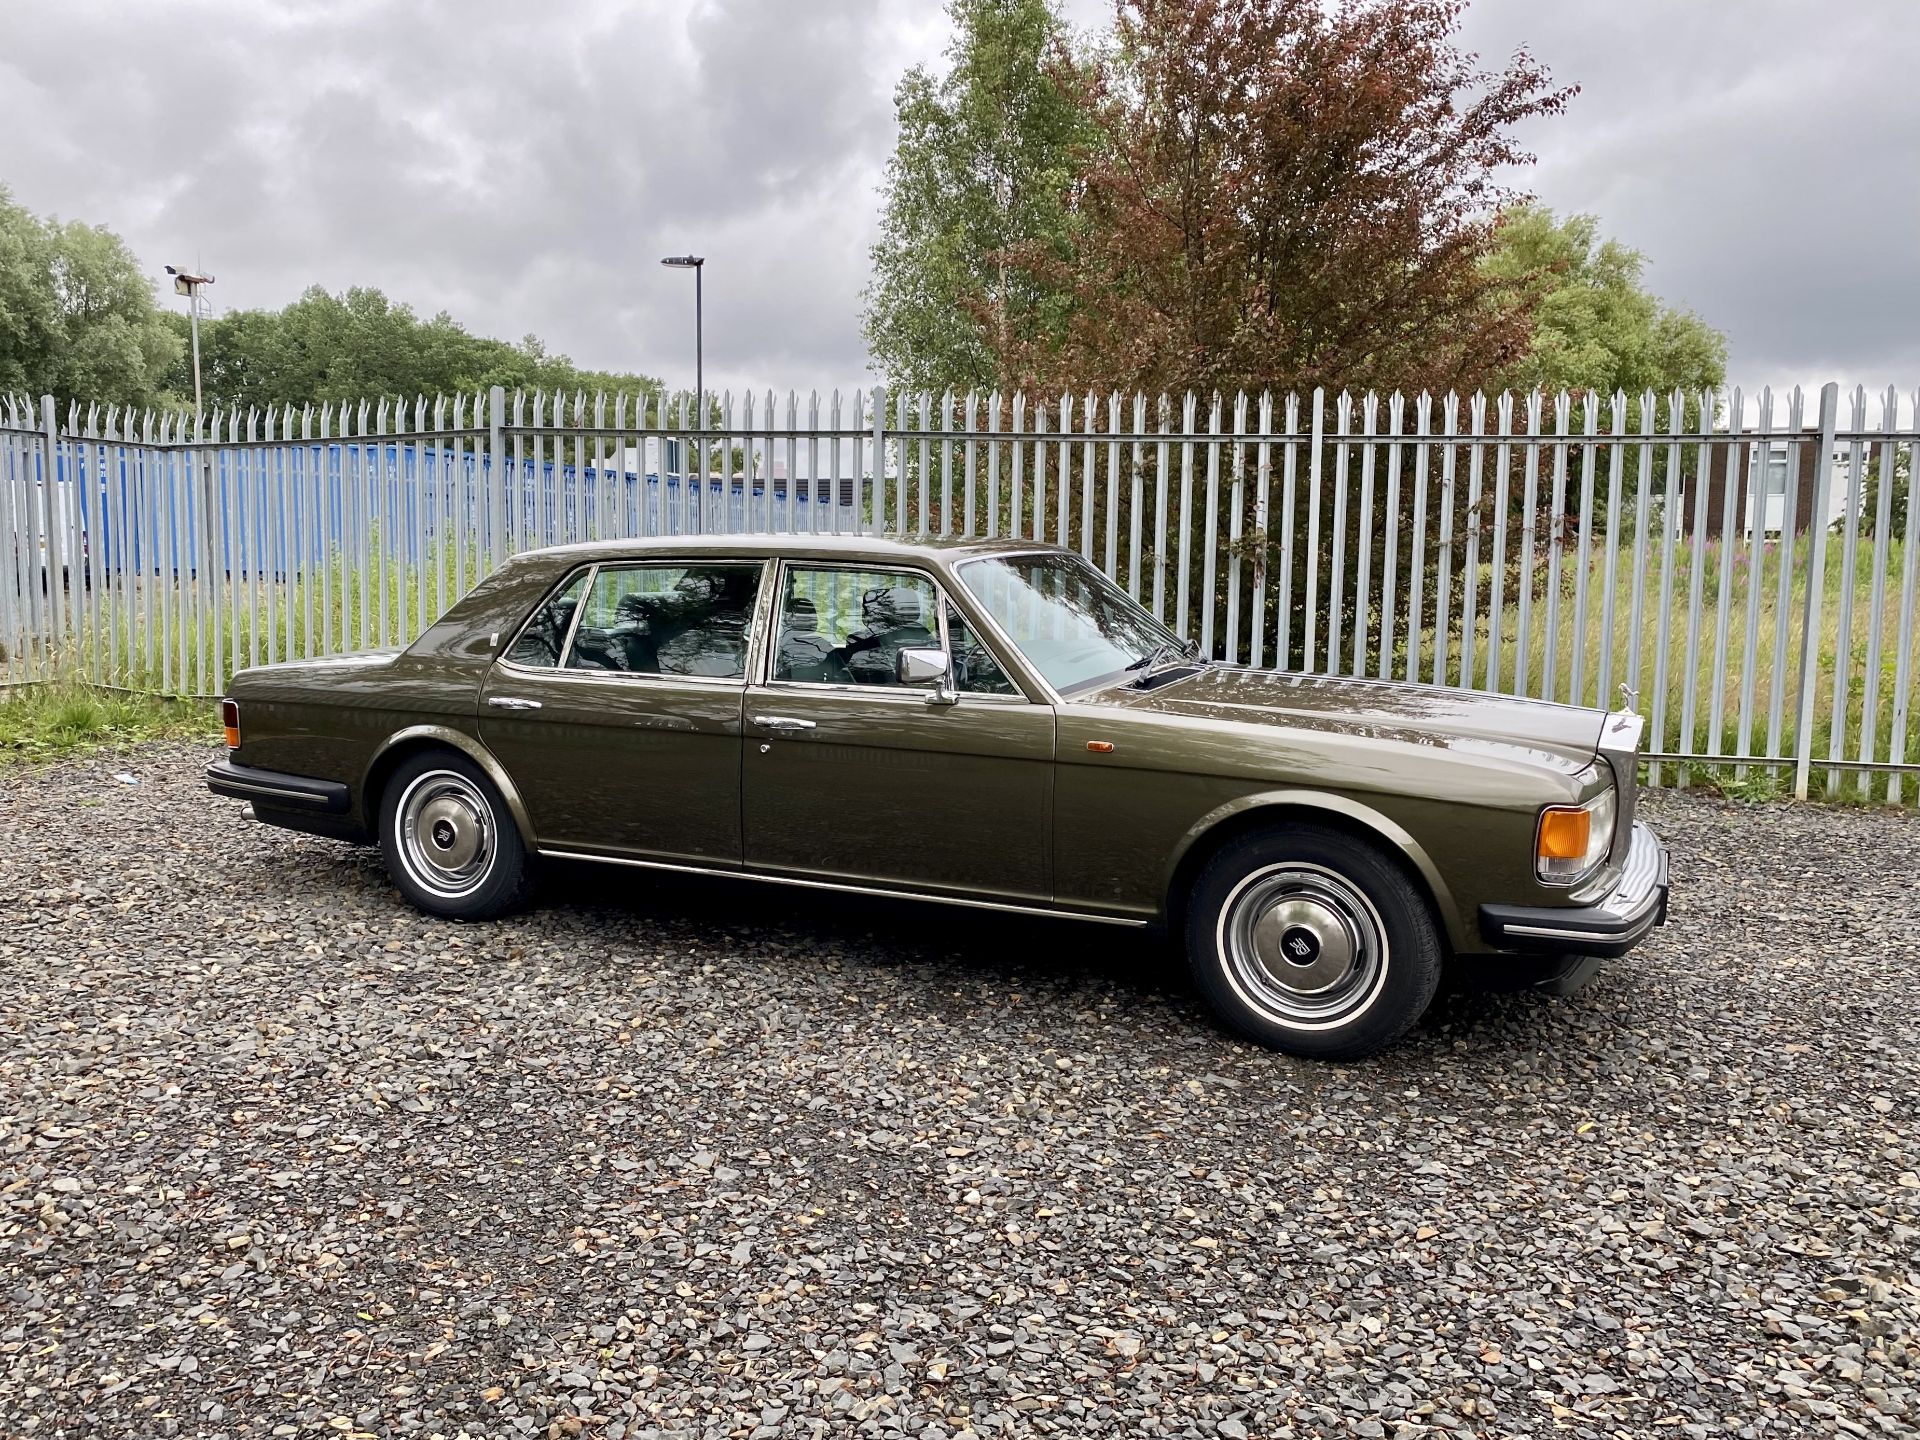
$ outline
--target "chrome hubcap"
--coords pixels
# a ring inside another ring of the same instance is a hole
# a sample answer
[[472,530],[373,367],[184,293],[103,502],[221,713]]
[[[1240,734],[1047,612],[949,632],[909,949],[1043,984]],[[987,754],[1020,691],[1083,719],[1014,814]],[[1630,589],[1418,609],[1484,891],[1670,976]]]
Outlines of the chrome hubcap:
[[398,807],[397,831],[401,856],[411,878],[425,888],[449,899],[470,894],[483,882],[491,866],[494,850],[492,813],[484,797],[467,777],[451,771],[434,771],[419,777],[410,784]]
[[1223,907],[1218,936],[1230,983],[1247,1003],[1276,1020],[1298,1028],[1327,1028],[1348,1022],[1368,1008],[1378,996],[1387,972],[1387,947],[1381,918],[1362,890],[1334,871],[1305,862],[1293,862],[1260,870],[1242,880]]

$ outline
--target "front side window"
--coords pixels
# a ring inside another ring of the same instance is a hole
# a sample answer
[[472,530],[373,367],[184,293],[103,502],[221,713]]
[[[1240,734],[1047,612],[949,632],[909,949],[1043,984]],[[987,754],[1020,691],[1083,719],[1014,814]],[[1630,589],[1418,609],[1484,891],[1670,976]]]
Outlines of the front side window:
[[947,608],[948,636],[952,662],[951,672],[954,689],[963,694],[1016,695],[1020,693],[992,654],[973,632],[957,609],[950,604]]
[[1175,634],[1079,556],[1049,552],[988,557],[964,562],[958,572],[962,582],[1029,662],[1061,693],[1087,688],[1156,664],[1159,657],[1185,655],[1185,647]]
[[527,621],[504,657],[512,663],[533,667],[557,667],[587,577],[583,571],[558,592],[542,601]]
[[619,673],[728,679],[744,679],[754,604],[762,567],[752,563],[721,562],[711,564],[604,566],[596,572],[566,659],[566,668]]
[[916,573],[801,566],[787,568],[779,612],[772,678],[778,681],[897,686],[897,659],[900,649],[940,646],[936,593],[930,578]]

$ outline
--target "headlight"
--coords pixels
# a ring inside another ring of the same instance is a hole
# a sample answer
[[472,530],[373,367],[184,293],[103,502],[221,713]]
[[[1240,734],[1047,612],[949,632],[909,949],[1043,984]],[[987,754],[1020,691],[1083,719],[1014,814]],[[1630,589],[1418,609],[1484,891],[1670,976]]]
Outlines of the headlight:
[[1616,813],[1616,792],[1610,788],[1583,806],[1552,806],[1542,810],[1537,828],[1536,873],[1543,882],[1559,886],[1573,885],[1593,873],[1605,859],[1611,847]]

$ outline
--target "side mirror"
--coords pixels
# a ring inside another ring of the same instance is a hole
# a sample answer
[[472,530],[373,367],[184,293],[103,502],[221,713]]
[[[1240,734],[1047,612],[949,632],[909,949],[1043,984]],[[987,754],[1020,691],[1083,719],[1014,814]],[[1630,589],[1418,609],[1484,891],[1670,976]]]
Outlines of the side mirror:
[[936,647],[904,647],[896,653],[896,677],[901,685],[917,687],[935,687],[935,693],[927,698],[930,704],[952,703],[956,697],[951,685],[949,657],[944,649]]
[[896,677],[902,685],[919,686],[937,684],[947,678],[949,667],[948,657],[944,649],[933,647],[903,647],[896,654]]

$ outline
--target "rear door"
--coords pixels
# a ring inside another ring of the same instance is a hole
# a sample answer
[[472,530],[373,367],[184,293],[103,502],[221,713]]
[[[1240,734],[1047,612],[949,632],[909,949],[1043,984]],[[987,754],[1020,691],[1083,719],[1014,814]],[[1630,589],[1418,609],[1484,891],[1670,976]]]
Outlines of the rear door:
[[519,787],[542,849],[729,866],[741,860],[740,791],[741,720],[754,613],[766,564],[762,559],[702,560],[602,564],[577,571],[534,615],[486,678],[481,705],[481,736]]
[[[964,632],[932,576],[920,570],[791,561],[781,568],[765,679],[748,691],[742,768],[746,858],[752,868],[842,882],[918,888],[1027,901],[1050,899],[1048,836],[1054,738],[1054,711],[1017,691],[986,647]],[[957,692],[951,703],[929,703],[931,691],[899,684],[895,668],[899,649],[944,646],[956,657]]]

